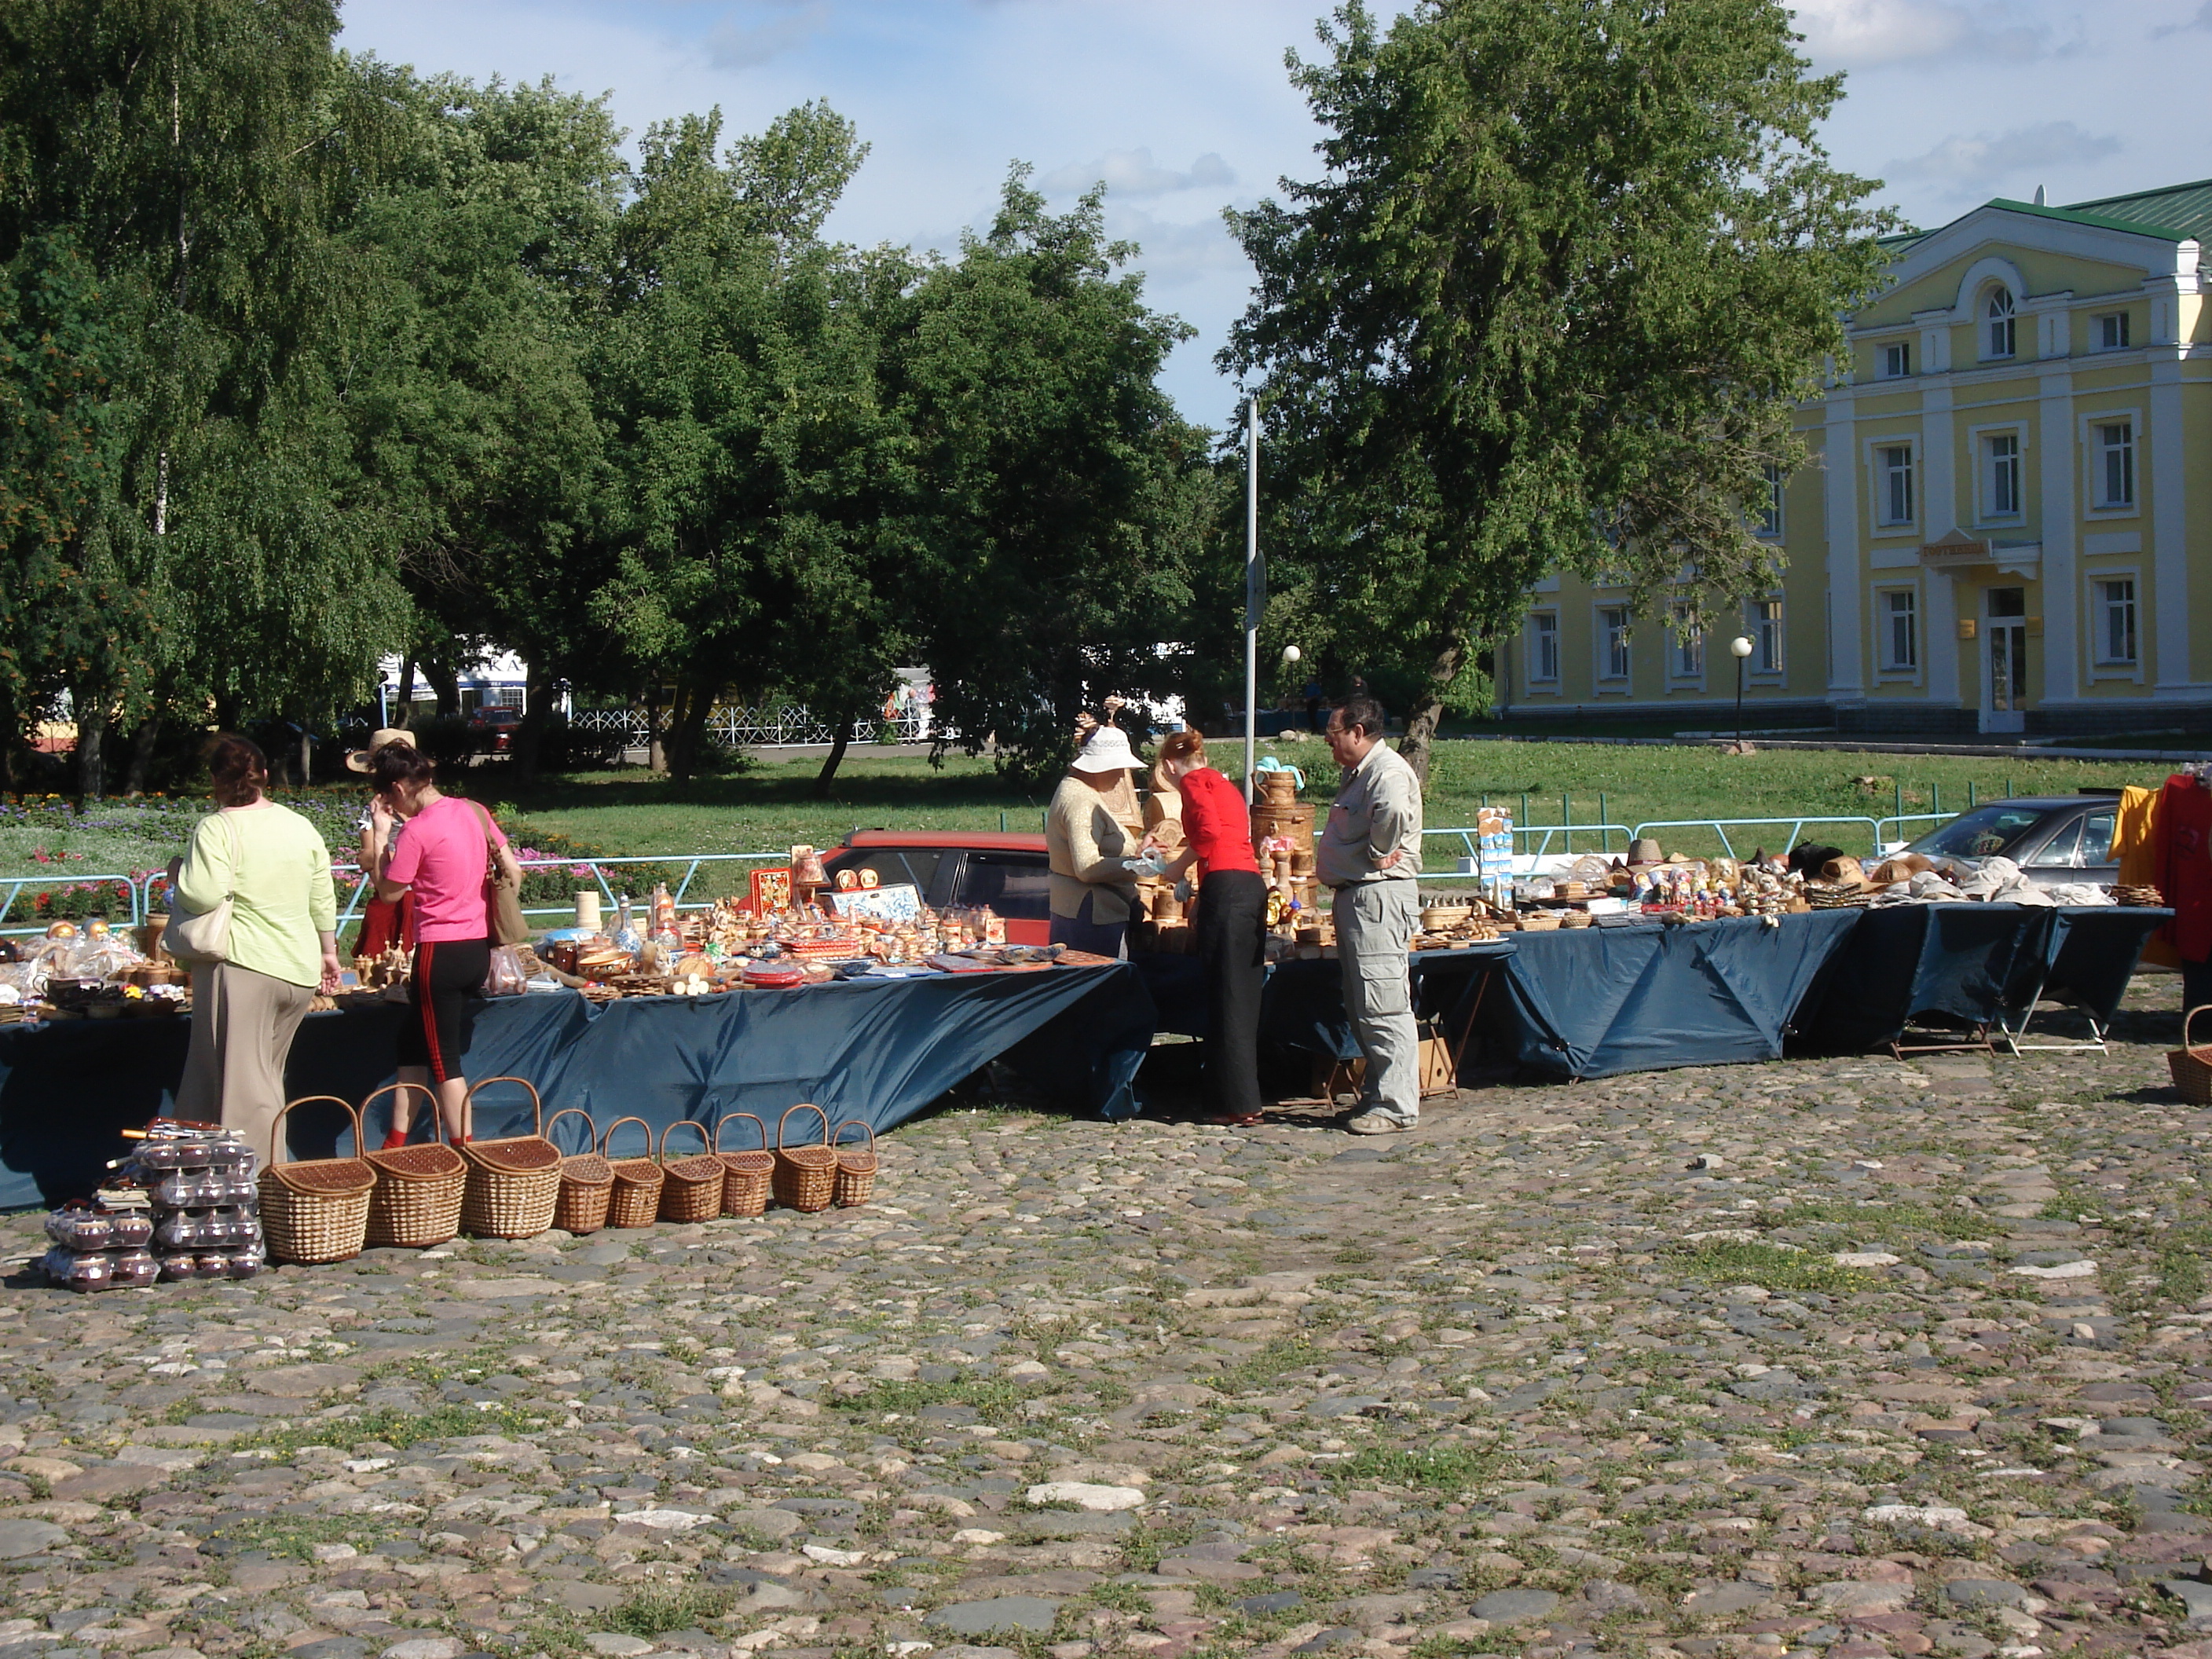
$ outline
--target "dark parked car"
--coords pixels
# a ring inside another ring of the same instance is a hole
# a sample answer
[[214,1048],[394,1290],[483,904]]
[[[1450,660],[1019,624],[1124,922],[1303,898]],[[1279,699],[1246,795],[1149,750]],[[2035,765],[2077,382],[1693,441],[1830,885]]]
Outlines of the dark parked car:
[[1006,920],[1009,943],[1049,944],[1048,866],[1045,837],[1040,834],[899,832],[877,830],[854,831],[842,847],[824,856],[824,866],[833,882],[841,870],[873,869],[881,886],[911,884],[918,889],[923,903],[936,908],[989,907]]
[[2088,792],[2071,796],[2017,799],[1983,804],[1911,842],[1907,850],[1940,860],[1946,857],[1972,864],[1990,856],[2002,856],[2017,864],[2029,880],[2040,887],[2078,883],[2109,884],[2118,880],[2118,863],[2112,852],[2118,813],[2117,792]]

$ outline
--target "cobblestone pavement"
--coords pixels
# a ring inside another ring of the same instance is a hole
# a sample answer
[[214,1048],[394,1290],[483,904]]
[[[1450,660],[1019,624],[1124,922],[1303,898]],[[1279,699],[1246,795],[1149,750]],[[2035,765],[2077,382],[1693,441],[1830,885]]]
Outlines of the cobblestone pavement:
[[[15,1280],[0,1299],[0,1658],[458,1659],[459,1655],[1030,1654],[1786,1655],[2168,1653],[2210,1659],[2212,1519],[2194,1512],[2212,1376],[2202,1189],[2212,1115],[2181,1105],[2165,1073],[2172,981],[2148,981],[2113,1054],[1821,1060],[1469,1091],[1409,1137],[1071,1121],[1014,1110],[949,1110],[886,1139],[879,1202],[867,1210],[370,1256],[244,1284],[74,1297]],[[0,1222],[10,1261],[36,1255],[35,1217]]]

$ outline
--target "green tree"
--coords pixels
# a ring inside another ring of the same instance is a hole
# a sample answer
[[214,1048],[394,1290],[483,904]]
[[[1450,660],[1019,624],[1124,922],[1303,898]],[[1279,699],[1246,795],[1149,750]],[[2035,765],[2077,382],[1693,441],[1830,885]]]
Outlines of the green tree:
[[1271,435],[1271,547],[1312,567],[1319,599],[1339,616],[1338,646],[1364,635],[1371,655],[1418,668],[1424,688],[1408,714],[1405,754],[1423,774],[1438,716],[1482,641],[1514,627],[1528,586],[1554,570],[1625,577],[1642,607],[1674,584],[1710,601],[1767,586],[1771,555],[1749,532],[1744,504],[1759,498],[1766,467],[1796,465],[1791,406],[1819,391],[1826,356],[1842,350],[1841,315],[1875,285],[1885,216],[1864,204],[1875,185],[1831,167],[1815,131],[1840,94],[1840,77],[1812,77],[1778,0],[1419,0],[1386,31],[1354,0],[1320,29],[1325,60],[1288,64],[1327,135],[1324,176],[1228,220],[1259,274],[1255,296],[1219,360],[1261,392]]

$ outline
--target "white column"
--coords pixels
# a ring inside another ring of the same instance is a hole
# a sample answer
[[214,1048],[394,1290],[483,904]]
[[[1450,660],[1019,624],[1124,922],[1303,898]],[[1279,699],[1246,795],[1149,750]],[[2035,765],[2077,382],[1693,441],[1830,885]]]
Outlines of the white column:
[[1861,473],[1851,390],[1840,385],[1830,390],[1826,404],[1822,475],[1830,643],[1827,687],[1831,698],[1856,699],[1865,693],[1862,654],[1866,599],[1863,575],[1858,505]]
[[[1923,387],[1921,454],[1921,528],[1923,542],[1939,539],[1957,526],[1953,389],[1948,383]],[[1960,699],[1954,578],[1944,573],[1932,573],[1927,584],[1928,606],[1926,689],[1928,701],[1937,707],[1956,706]]]
[[2157,693],[2185,691],[2194,684],[2190,659],[2190,603],[2182,444],[2183,421],[2179,356],[2161,355],[2151,360],[2148,446],[2150,489],[2149,513],[2154,583],[2151,600],[2155,617]]
[[2041,525],[2044,695],[2045,701],[2072,701],[2081,695],[2079,661],[2083,596],[2076,567],[2076,482],[2080,471],[2070,374],[2061,373],[2041,377],[2039,416],[2034,441],[2039,447],[2039,514]]

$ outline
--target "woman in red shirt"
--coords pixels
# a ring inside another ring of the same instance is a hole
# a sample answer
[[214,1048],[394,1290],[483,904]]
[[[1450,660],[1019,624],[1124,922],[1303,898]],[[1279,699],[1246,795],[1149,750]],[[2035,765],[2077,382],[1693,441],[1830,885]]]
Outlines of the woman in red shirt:
[[1249,806],[1241,792],[1221,773],[1206,766],[1203,737],[1185,730],[1167,736],[1159,750],[1160,763],[1176,777],[1182,797],[1181,823],[1186,844],[1167,866],[1166,875],[1177,878],[1195,861],[1199,873],[1196,937],[1205,975],[1210,1017],[1205,1070],[1217,1111],[1210,1122],[1249,1126],[1261,1121],[1261,1100],[1257,1073],[1257,1037],[1265,972],[1264,943],[1267,894],[1251,843]]

